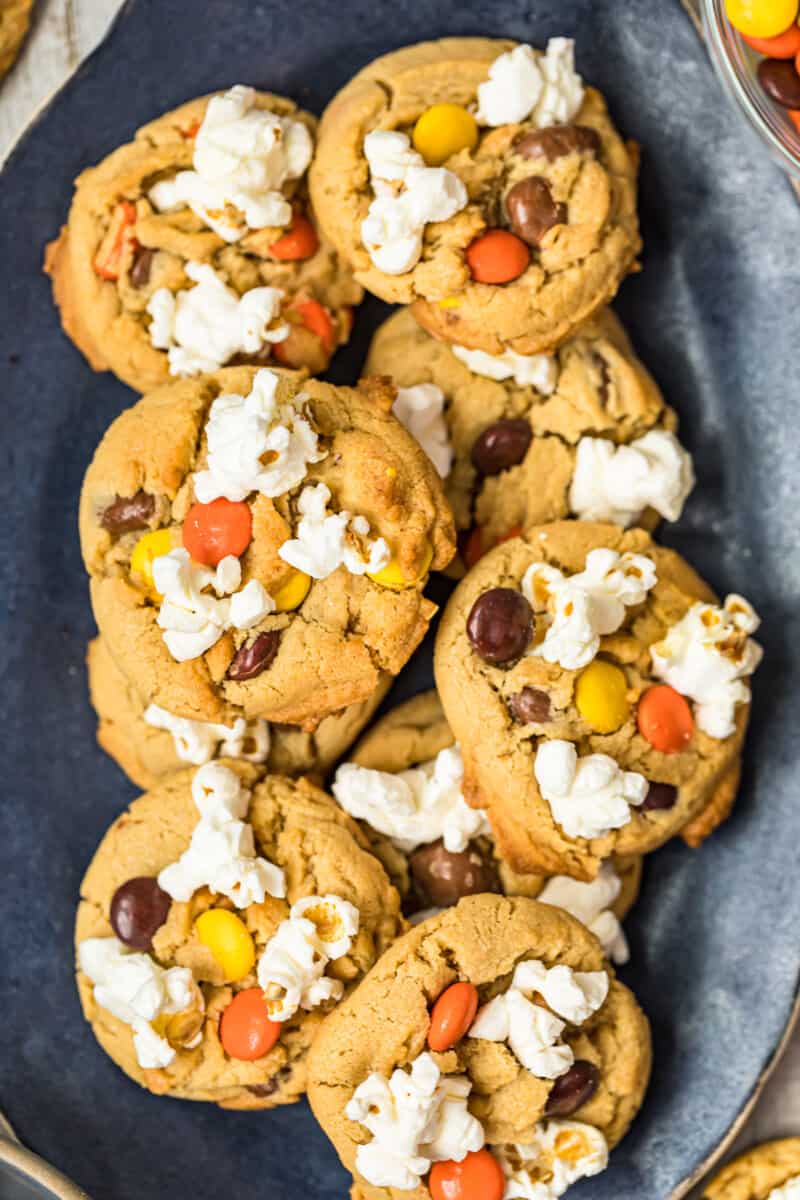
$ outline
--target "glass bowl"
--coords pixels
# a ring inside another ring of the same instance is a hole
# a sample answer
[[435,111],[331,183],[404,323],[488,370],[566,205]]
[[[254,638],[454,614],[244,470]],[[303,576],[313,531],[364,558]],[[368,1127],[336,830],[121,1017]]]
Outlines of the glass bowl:
[[703,23],[712,63],[727,92],[766,145],[772,156],[793,179],[800,182],[800,135],[784,109],[768,97],[761,87],[756,74],[758,64],[763,57],[749,47],[731,25],[726,16],[724,0],[702,0]]

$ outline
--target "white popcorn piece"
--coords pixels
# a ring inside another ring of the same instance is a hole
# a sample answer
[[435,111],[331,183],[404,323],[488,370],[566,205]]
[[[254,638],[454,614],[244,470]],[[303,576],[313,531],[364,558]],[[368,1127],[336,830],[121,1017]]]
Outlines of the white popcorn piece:
[[574,66],[574,41],[564,38],[551,38],[543,55],[537,55],[529,45],[521,44],[497,57],[489,67],[488,80],[478,86],[478,107],[476,118],[480,124],[497,126],[531,120],[538,128],[571,122],[583,104],[584,92],[583,83]]
[[[562,964],[548,969],[541,960],[524,960],[516,966],[509,989],[492,999],[480,1009],[468,1033],[469,1037],[496,1042],[505,1041],[521,1064],[538,1078],[555,1079],[568,1071],[574,1060],[573,1050],[560,1038],[567,1024],[580,1025],[602,1006],[608,994],[609,981],[606,972],[577,972]],[[542,995],[548,1008],[536,1004],[529,997],[534,994]]]
[[388,563],[391,556],[388,545],[383,538],[372,539],[368,537],[370,526],[363,516],[350,514],[346,509],[334,514],[328,513],[327,507],[331,497],[330,489],[324,483],[304,487],[296,504],[301,515],[294,538],[283,543],[278,552],[279,556],[292,566],[316,579],[325,579],[342,565],[352,574],[376,573]]
[[652,430],[629,444],[618,446],[604,438],[583,437],[577,447],[575,468],[569,494],[570,509],[581,519],[612,522],[624,526],[635,524],[647,507],[653,508],[664,518],[674,522],[678,519],[695,482],[692,460],[673,433],[662,430]]
[[626,608],[642,603],[657,581],[655,566],[650,557],[626,552],[622,554],[607,548],[596,548],[587,554],[583,572],[567,577],[555,567],[539,562],[531,564],[522,580],[522,590],[535,612],[546,613],[549,621],[543,640],[527,652],[568,669],[578,669],[587,665],[595,656],[600,646],[600,638],[616,631],[625,619]]
[[203,1001],[202,997],[194,982],[191,969],[183,967],[162,968],[149,954],[129,950],[114,936],[86,939],[78,946],[78,963],[80,970],[93,982],[95,1002],[131,1028],[137,1061],[145,1069],[167,1067],[174,1060],[175,1051],[168,1041],[154,1030],[151,1024],[163,1015],[180,1013]]
[[441,750],[436,758],[408,770],[393,773],[365,768],[353,763],[344,763],[337,770],[332,790],[338,802],[351,816],[365,821],[375,830],[388,837],[405,853],[441,838],[449,852],[462,852],[472,839],[490,832],[485,813],[468,806],[462,794],[463,764],[459,748],[455,746]]
[[720,739],[730,736],[735,731],[735,712],[737,705],[749,703],[750,691],[743,681],[755,671],[763,657],[762,647],[750,636],[759,626],[760,620],[754,609],[741,595],[729,594],[721,607],[699,602],[693,605],[682,619],[670,628],[662,641],[650,647],[654,675],[694,702],[695,719],[699,728],[709,736]]
[[423,383],[398,389],[392,412],[418,442],[435,467],[440,477],[445,478],[449,475],[452,466],[453,454],[447,423],[444,416],[445,398],[441,388],[431,383]]
[[620,922],[611,909],[620,894],[623,885],[611,861],[604,861],[594,880],[587,882],[579,881],[566,876],[554,876],[548,879],[536,900],[565,910],[579,920],[598,937],[606,953],[614,963],[621,965],[629,961],[630,956],[627,941]]
[[798,1175],[788,1181],[770,1192],[766,1200],[800,1200],[800,1175]]
[[357,1087],[345,1110],[348,1120],[362,1124],[373,1136],[371,1142],[357,1147],[356,1169],[371,1185],[406,1190],[417,1188],[433,1163],[439,1161],[463,1161],[467,1154],[482,1149],[485,1140],[482,1125],[466,1108],[472,1084],[462,1075],[442,1075],[430,1054],[423,1052],[406,1069],[397,1068],[389,1080],[374,1072]]
[[149,191],[149,198],[157,210],[166,211],[188,206],[216,233],[227,242],[236,242],[251,229],[289,225],[292,214],[291,206],[280,190],[285,182],[302,177],[311,160],[314,149],[311,134],[303,122],[291,117],[283,117],[257,106],[257,95],[253,88],[237,84],[227,92],[211,98],[194,140],[193,168],[156,183]]
[[199,657],[212,647],[228,628],[249,629],[275,610],[275,603],[258,580],[251,580],[241,592],[237,592],[241,581],[241,567],[238,559],[231,555],[225,557],[214,570],[192,562],[188,552],[182,547],[154,559],[152,565],[154,585],[163,598],[157,621],[172,657],[179,662]]
[[518,387],[531,387],[542,395],[551,395],[555,389],[558,377],[558,364],[554,356],[546,354],[522,355],[510,350],[498,355],[492,355],[480,350],[476,350],[453,344],[450,348],[454,356],[473,373],[497,381],[512,379]]
[[217,397],[211,405],[206,426],[208,451],[206,467],[193,476],[196,497],[203,504],[220,497],[241,502],[254,492],[273,498],[287,493],[303,481],[309,464],[319,462],[325,455],[319,448],[319,439],[305,412],[306,395],[302,392],[284,402],[278,399],[279,376],[267,368],[257,371],[249,395],[228,394]]
[[447,220],[465,207],[468,199],[466,188],[458,176],[445,168],[427,167],[421,155],[412,149],[408,136],[404,133],[377,130],[367,134],[364,140],[364,153],[368,163],[375,197],[361,226],[361,239],[375,266],[385,274],[398,275],[411,271],[421,256],[423,232],[427,223]]
[[612,757],[604,754],[592,754],[579,758],[574,744],[566,740],[555,739],[539,743],[534,764],[534,773],[542,796],[548,803],[554,819],[568,837],[583,838],[600,837],[627,824],[631,818],[631,807],[639,807],[646,797],[649,787],[648,779],[637,772],[624,771]]
[[187,262],[185,272],[196,286],[173,293],[167,288],[156,289],[145,308],[152,321],[148,329],[151,345],[168,353],[170,375],[188,377],[216,371],[237,354],[257,354],[265,345],[283,341],[289,334],[289,325],[279,321],[284,293],[279,289],[265,286],[250,289],[240,297],[209,264]]
[[213,893],[226,896],[240,909],[263,902],[267,895],[283,899],[286,894],[286,882],[283,870],[256,853],[252,827],[246,820],[250,802],[250,792],[231,769],[217,763],[209,762],[197,770],[192,780],[192,796],[201,818],[193,831],[190,845],[180,858],[163,869],[158,876],[159,886],[175,900],[186,902],[200,887],[208,887]]
[[506,1177],[504,1200],[558,1200],[577,1180],[596,1175],[607,1168],[609,1153],[607,1143],[602,1133],[592,1125],[566,1120],[550,1120],[537,1125],[533,1141],[525,1145],[513,1144],[494,1149]]
[[181,761],[200,766],[219,756],[257,763],[266,762],[270,747],[270,730],[267,722],[258,718],[250,721],[243,718],[236,718],[232,725],[205,722],[179,717],[154,704],[150,704],[144,712],[143,719],[151,727],[171,733],[176,754]]
[[257,968],[258,981],[265,994],[270,1019],[279,1022],[287,1021],[301,1008],[309,1010],[331,1000],[338,1001],[344,993],[342,981],[325,976],[327,964],[347,955],[359,928],[360,914],[355,906],[338,896],[328,895],[307,897],[292,906],[289,917],[282,922],[262,953]]

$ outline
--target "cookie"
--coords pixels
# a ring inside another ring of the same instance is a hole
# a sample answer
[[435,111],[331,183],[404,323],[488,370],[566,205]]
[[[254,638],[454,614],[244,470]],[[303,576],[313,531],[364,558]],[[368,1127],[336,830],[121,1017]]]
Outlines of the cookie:
[[448,1195],[447,1181],[457,1174],[480,1178],[483,1187],[462,1194],[501,1197],[506,1181],[516,1179],[516,1195],[559,1196],[576,1179],[601,1171],[640,1107],[648,1081],[651,1055],[648,1023],[631,992],[616,980],[595,938],[568,914],[529,899],[485,895],[469,897],[401,937],[324,1024],[309,1056],[308,1093],[312,1109],[354,1180],[354,1200],[421,1200]]
[[309,185],[319,223],[361,284],[387,302],[413,304],[416,317],[436,337],[495,355],[508,350],[527,355],[550,350],[613,296],[627,273],[635,267],[640,244],[636,206],[637,152],[618,137],[600,92],[584,85],[574,67],[572,41],[552,38],[545,52],[509,41],[480,38],[449,38],[405,47],[371,62],[338,93],[323,114]]
[[394,412],[417,437],[443,477],[468,567],[494,544],[535,525],[570,516],[654,528],[660,518],[677,520],[694,481],[691,458],[676,439],[677,417],[638,358],[616,316],[606,307],[578,328],[553,354],[490,356],[432,339],[416,322],[408,308],[395,313],[375,332],[365,372],[391,376],[399,389]]
[[323,1019],[350,986],[368,970],[402,927],[398,896],[357,827],[328,796],[306,781],[266,774],[252,765],[225,760],[173,775],[134,802],[107,831],[84,877],[76,923],[77,979],[83,1011],[104,1051],[134,1080],[154,1093],[215,1103],[228,1108],[267,1108],[297,1100],[305,1091],[307,1051]]
[[422,693],[390,710],[371,727],[337,771],[331,790],[342,807],[357,819],[402,897],[405,911],[415,922],[434,911],[456,904],[463,896],[485,892],[529,896],[566,909],[595,933],[613,962],[626,962],[630,955],[620,922],[636,901],[641,878],[641,859],[619,859],[605,863],[596,880],[587,883],[560,876],[516,873],[497,853],[484,812],[468,807],[461,791],[463,761],[435,691]]
[[45,261],[65,331],[95,370],[109,370],[138,391],[147,392],[173,379],[214,371],[225,365],[277,363],[322,372],[337,347],[348,339],[353,310],[364,294],[329,242],[318,234],[307,194],[306,173],[314,152],[316,120],[289,100],[239,85],[224,93],[193,100],[143,126],[128,143],[79,176],[67,224],[47,249]]
[[6,74],[11,68],[16,60],[29,28],[33,0],[5,0],[0,7],[0,77]]
[[260,718],[248,723],[243,717],[229,726],[211,724],[179,718],[156,706],[145,706],[110,654],[102,638],[95,638],[89,645],[87,655],[88,679],[92,703],[98,716],[97,741],[137,786],[148,791],[169,775],[223,756],[263,764],[270,772],[293,776],[308,775],[321,781],[365,727],[389,689],[392,677],[385,676],[371,698],[323,719],[316,730],[307,732],[295,726],[270,726]]
[[336,387],[289,372],[240,367],[158,388],[116,419],[104,436],[85,477],[80,506],[81,541],[98,628],[116,664],[143,701],[190,720],[229,724],[238,717],[315,728],[324,717],[371,699],[388,674],[396,675],[422,638],[436,607],[422,595],[429,568],[444,568],[455,549],[452,519],[437,475],[421,449],[390,413],[395,391],[381,381],[365,381],[356,389]]
[[444,710],[463,755],[464,793],[470,804],[487,811],[499,852],[519,872],[536,871],[592,880],[609,855],[645,855],[679,832],[694,845],[728,814],[735,797],[750,700],[749,676],[761,660],[761,649],[750,636],[760,622],[747,600],[731,594],[720,607],[710,589],[677,553],[655,545],[645,531],[585,522],[557,522],[528,532],[490,551],[457,587],[442,618],[435,648],[435,675]]
[[762,1144],[733,1160],[703,1189],[702,1200],[791,1200],[800,1195],[800,1138],[788,1138]]

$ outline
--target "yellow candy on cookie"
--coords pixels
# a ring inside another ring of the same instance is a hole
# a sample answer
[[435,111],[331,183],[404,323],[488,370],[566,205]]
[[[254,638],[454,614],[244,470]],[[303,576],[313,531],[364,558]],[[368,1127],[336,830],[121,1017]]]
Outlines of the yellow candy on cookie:
[[422,568],[415,578],[408,579],[403,573],[397,561],[394,557],[382,568],[378,571],[373,573],[367,573],[368,577],[375,583],[390,590],[400,591],[412,587],[428,573],[433,557],[433,549],[429,546],[426,550]]
[[291,574],[275,593],[273,597],[277,612],[287,612],[298,608],[307,595],[311,585],[311,577],[303,571],[294,570]]
[[201,914],[194,924],[199,939],[211,952],[214,958],[223,971],[226,982],[237,982],[249,974],[255,964],[255,949],[252,937],[242,920],[234,913],[226,909],[212,909]]
[[582,672],[578,678],[575,689],[575,703],[580,714],[596,733],[613,733],[624,724],[630,712],[630,704],[627,697],[627,682],[623,671],[618,667],[601,659],[595,659]]
[[461,149],[472,149],[477,145],[479,132],[475,118],[463,106],[453,103],[439,103],[430,107],[421,114],[414,127],[412,141],[415,149],[424,159],[427,166],[439,167]]
[[137,542],[131,555],[130,566],[131,573],[139,578],[153,598],[160,599],[159,594],[155,591],[153,576],[153,560],[169,553],[173,547],[173,538],[171,529],[160,529],[143,534]]

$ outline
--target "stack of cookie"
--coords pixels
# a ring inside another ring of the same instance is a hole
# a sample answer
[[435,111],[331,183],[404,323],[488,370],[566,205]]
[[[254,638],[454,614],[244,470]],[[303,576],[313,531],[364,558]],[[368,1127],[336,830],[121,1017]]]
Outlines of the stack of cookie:
[[[682,558],[651,540],[660,519],[677,520],[695,479],[672,412],[607,305],[637,260],[636,149],[619,138],[601,97],[577,75],[571,41],[555,37],[543,51],[501,40],[451,39],[404,48],[367,66],[333,100],[319,124],[288,100],[240,86],[164,115],[79,179],[68,224],[46,255],[65,329],[88,359],[146,394],[110,425],[87,472],[79,508],[81,541],[99,633],[87,659],[100,743],[146,793],[115,821],[85,876],[75,934],[83,1010],[107,1053],[148,1090],[235,1108],[269,1108],[307,1095],[354,1181],[353,1200],[551,1200],[602,1169],[642,1103],[651,1065],[648,1021],[611,966],[629,958],[621,921],[636,899],[644,856],[677,834],[697,846],[731,810],[738,782],[759,618],[741,595],[720,602]],[[386,712],[347,753],[422,640],[436,608],[423,594],[431,570],[459,579],[438,627],[436,687]],[[401,307],[376,332],[357,388],[315,379],[350,332],[362,288]]]

